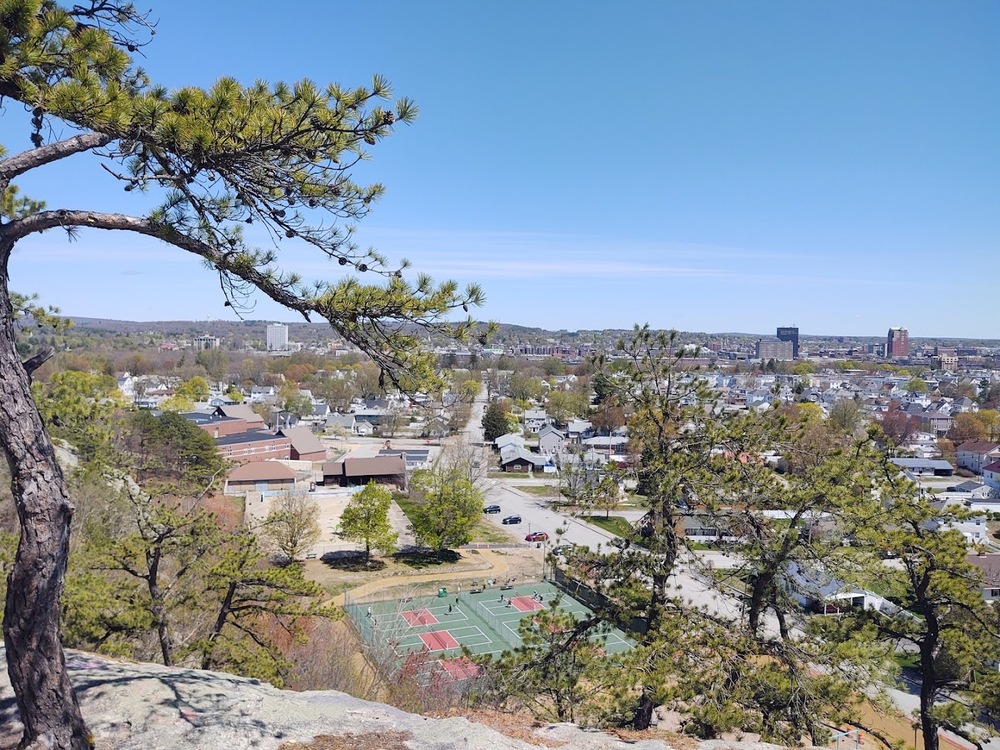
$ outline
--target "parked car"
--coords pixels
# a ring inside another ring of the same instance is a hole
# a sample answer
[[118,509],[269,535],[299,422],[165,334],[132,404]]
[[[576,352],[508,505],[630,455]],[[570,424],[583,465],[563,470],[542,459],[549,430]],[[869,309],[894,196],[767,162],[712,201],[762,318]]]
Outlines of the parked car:
[[532,542],[545,541],[550,537],[547,533],[543,531],[536,531],[526,535],[525,540]]
[[501,512],[501,506],[494,504],[490,505],[484,507],[483,512],[487,514],[497,514]]
[[565,555],[570,552],[575,548],[576,544],[570,543],[565,544],[561,544],[553,547],[551,551],[553,555],[561,556]]
[[502,524],[520,524],[522,520],[519,515],[512,515],[506,517],[502,519]]

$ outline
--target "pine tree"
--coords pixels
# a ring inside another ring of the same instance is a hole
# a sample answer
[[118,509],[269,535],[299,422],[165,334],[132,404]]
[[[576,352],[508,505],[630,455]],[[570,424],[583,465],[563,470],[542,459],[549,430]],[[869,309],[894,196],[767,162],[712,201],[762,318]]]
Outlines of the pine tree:
[[495,401],[491,401],[487,406],[484,415],[482,423],[484,431],[484,442],[491,443],[508,432],[508,424],[505,411],[499,403]]
[[[153,25],[126,0],[92,0],[64,5],[48,0],[13,0],[3,4],[3,34],[0,40],[0,94],[6,102],[5,117],[20,103],[31,116],[30,150],[0,158],[0,445],[9,463],[22,536],[10,578],[3,624],[9,672],[24,727],[23,747],[87,748],[88,734],[66,672],[59,636],[59,601],[64,582],[72,508],[65,481],[31,395],[30,374],[46,357],[20,358],[13,297],[8,286],[10,259],[18,241],[48,230],[64,230],[71,238],[86,228],[127,232],[153,238],[200,258],[218,277],[225,304],[239,310],[256,291],[307,318],[326,319],[338,334],[368,354],[380,369],[382,378],[409,390],[435,377],[433,358],[419,348],[420,327],[460,336],[469,331],[470,321],[454,326],[443,319],[451,311],[482,303],[479,287],[461,289],[449,282],[438,285],[422,275],[412,284],[375,251],[360,251],[343,222],[364,218],[384,188],[355,184],[350,169],[398,124],[412,122],[417,108],[406,98],[384,107],[391,94],[387,81],[376,75],[368,87],[318,86],[311,82],[243,85],[224,77],[208,90],[190,87],[171,92],[153,84],[134,63],[133,54],[149,40]],[[46,206],[40,198],[20,196],[13,181],[55,162],[86,153],[96,154],[125,191],[155,194],[159,206],[135,214]],[[309,284],[278,266],[283,241],[295,241],[336,262],[348,274],[334,283]],[[272,247],[253,247],[242,231],[247,224],[260,225],[273,240]],[[49,133],[66,133],[61,140],[46,142]]]

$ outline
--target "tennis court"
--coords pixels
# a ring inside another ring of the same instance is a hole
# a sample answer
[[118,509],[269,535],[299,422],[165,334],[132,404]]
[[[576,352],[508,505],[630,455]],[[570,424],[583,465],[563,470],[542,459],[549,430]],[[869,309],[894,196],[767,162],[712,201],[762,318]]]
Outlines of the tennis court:
[[[439,596],[408,596],[397,599],[355,601],[348,593],[345,608],[370,650],[388,651],[389,663],[402,662],[416,653],[435,657],[435,667],[456,680],[466,679],[475,672],[475,666],[463,658],[463,648],[473,655],[498,655],[504,651],[523,646],[518,627],[524,618],[555,606],[582,619],[593,614],[588,607],[546,581],[518,586],[506,585],[487,585],[455,593],[442,590]],[[617,653],[629,650],[633,645],[621,630],[610,628],[593,634],[590,639],[606,653]]]

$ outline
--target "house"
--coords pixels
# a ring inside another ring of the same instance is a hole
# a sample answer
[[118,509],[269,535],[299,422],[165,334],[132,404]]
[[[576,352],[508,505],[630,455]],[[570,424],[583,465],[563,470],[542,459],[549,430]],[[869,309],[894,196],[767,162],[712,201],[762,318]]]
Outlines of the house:
[[526,409],[524,413],[524,418],[525,430],[529,432],[533,432],[537,433],[543,426],[550,421],[544,408],[536,408],[534,409]]
[[616,435],[613,434],[609,436],[600,436],[583,439],[580,443],[598,452],[603,453],[609,456],[624,456],[627,452],[628,440],[628,436]]
[[511,446],[523,448],[524,446],[524,438],[520,435],[509,433],[508,434],[502,435],[495,439],[494,444],[498,451],[502,453],[504,449]]
[[500,461],[501,469],[506,472],[518,472],[545,471],[545,467],[551,465],[547,457],[532,453],[523,448],[516,448],[512,447],[506,453],[502,452]]
[[326,449],[318,437],[307,427],[292,427],[281,430],[278,434],[288,437],[291,442],[291,459],[306,461],[324,461],[327,457]]
[[227,475],[224,490],[225,495],[244,495],[249,492],[285,492],[294,490],[296,477],[294,471],[278,461],[257,461],[244,464],[234,469]]
[[247,432],[219,437],[215,441],[217,449],[224,459],[236,462],[263,461],[274,459],[291,459],[291,442],[289,438],[282,435],[262,430],[252,430]]
[[982,593],[987,602],[993,602],[1000,599],[1000,553],[980,553],[967,555],[966,561],[979,570],[983,576]]
[[968,480],[956,485],[947,486],[946,491],[950,493],[954,493],[965,494],[965,493],[977,495],[988,494],[988,489],[985,493],[983,490],[987,487],[984,483],[972,480]]
[[808,567],[795,563],[791,563],[785,575],[784,585],[795,600],[803,607],[826,614],[834,614],[847,607],[853,607],[869,610],[876,610],[889,615],[899,611],[898,607],[876,593],[857,587],[850,586],[834,578],[817,563]]
[[442,417],[436,416],[427,421],[421,430],[421,437],[430,439],[439,440],[447,436],[450,432],[447,422]]
[[970,440],[959,445],[956,450],[956,462],[958,467],[967,469],[976,474],[981,474],[985,466],[1000,458],[1000,444],[991,441],[979,440]]
[[935,434],[942,437],[946,435],[951,428],[952,424],[952,418],[950,414],[938,411],[928,411],[920,414],[921,425],[921,429]]
[[579,444],[582,439],[594,436],[591,421],[580,419],[572,419],[568,421],[565,433],[567,440],[575,444]]
[[401,455],[388,455],[372,457],[354,457],[350,456],[334,461],[328,461],[323,464],[323,484],[330,486],[363,486],[372,481],[380,484],[393,486],[402,491],[406,485],[406,461]]
[[910,476],[938,476],[945,477],[953,475],[954,469],[948,461],[940,459],[906,458],[891,458],[890,462],[901,468]]
[[277,397],[277,391],[275,387],[270,385],[263,386],[259,385],[254,385],[251,389],[249,396],[250,400],[255,403],[260,403],[268,401],[274,401]]
[[545,424],[538,432],[538,447],[541,454],[549,456],[560,452],[566,440],[565,434],[555,428],[550,424]]
[[982,472],[984,483],[991,488],[991,494],[1000,494],[1000,460],[996,460],[991,463],[983,467]]
[[[966,518],[959,520],[944,521],[936,517],[925,522],[924,527],[931,531],[952,530],[960,532],[969,544],[981,544],[988,540],[989,533],[986,522],[985,512],[978,511],[979,515],[972,515]],[[964,510],[969,507],[965,498],[940,494],[935,496],[931,503],[932,507],[943,510],[949,507],[957,507]]]

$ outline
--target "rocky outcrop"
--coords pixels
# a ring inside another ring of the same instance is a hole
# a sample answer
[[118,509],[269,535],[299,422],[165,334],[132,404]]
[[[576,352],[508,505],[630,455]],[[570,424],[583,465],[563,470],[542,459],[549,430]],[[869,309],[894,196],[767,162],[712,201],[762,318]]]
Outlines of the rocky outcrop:
[[[464,750],[483,748],[502,750],[526,750],[547,747],[578,748],[582,750],[667,750],[671,747],[658,739],[627,743],[601,733],[584,731],[570,724],[541,725],[534,730],[532,745],[461,717],[437,719],[416,715],[333,691],[294,692],[279,690],[263,682],[222,673],[165,667],[146,663],[129,663],[85,653],[67,652],[71,676],[97,747],[109,750],[277,750],[280,746],[309,745],[319,736],[344,736],[344,744],[326,746],[406,748],[413,750]],[[6,662],[0,682],[0,748],[13,748],[20,736],[16,705],[6,678]],[[706,749],[723,745],[750,750],[750,746],[731,743],[703,743]],[[375,738],[375,745],[360,741],[367,737]]]

